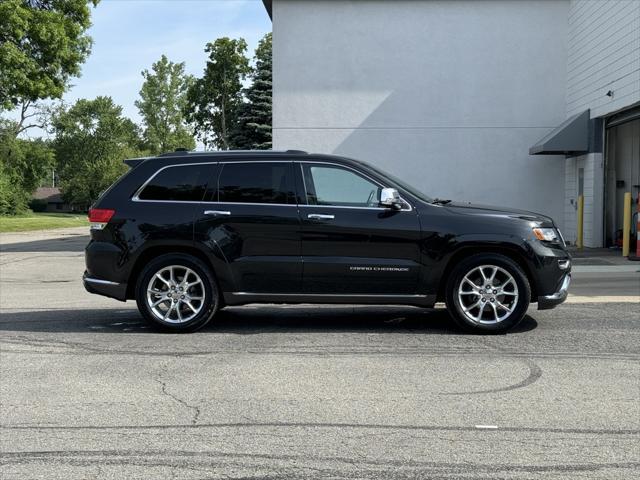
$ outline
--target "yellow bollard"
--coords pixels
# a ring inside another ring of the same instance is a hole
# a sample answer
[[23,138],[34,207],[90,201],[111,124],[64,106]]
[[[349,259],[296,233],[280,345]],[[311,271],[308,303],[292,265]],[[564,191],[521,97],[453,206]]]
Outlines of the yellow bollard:
[[584,196],[579,194],[578,199],[577,224],[577,238],[576,245],[578,249],[583,249],[583,227],[584,205]]
[[624,195],[623,208],[623,237],[622,254],[625,258],[629,256],[630,244],[630,239],[631,221],[632,217],[631,212],[631,193],[627,191]]

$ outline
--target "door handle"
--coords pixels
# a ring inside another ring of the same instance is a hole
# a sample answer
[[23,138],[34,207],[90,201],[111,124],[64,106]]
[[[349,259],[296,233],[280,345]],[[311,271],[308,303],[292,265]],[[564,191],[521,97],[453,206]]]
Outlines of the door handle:
[[326,220],[330,219],[334,219],[335,217],[334,215],[324,214],[308,214],[308,218],[311,219]]
[[231,215],[231,212],[229,211],[209,210],[205,210],[204,213],[206,215],[216,215],[214,216],[223,215]]

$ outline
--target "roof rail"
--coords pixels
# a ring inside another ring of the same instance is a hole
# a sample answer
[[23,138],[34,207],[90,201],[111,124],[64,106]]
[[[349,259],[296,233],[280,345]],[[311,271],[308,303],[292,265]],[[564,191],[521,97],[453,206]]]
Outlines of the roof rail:
[[186,149],[177,149],[174,151],[170,152],[166,152],[158,155],[157,157],[158,157],[181,156],[185,154],[191,153],[190,152],[190,151]]
[[296,150],[292,149],[286,150],[229,150],[207,151],[191,151],[184,149],[177,149],[177,150],[160,154],[156,157],[166,157],[190,155],[219,155],[254,154],[258,153],[273,154],[281,153],[294,154],[308,154],[308,152],[301,150]]

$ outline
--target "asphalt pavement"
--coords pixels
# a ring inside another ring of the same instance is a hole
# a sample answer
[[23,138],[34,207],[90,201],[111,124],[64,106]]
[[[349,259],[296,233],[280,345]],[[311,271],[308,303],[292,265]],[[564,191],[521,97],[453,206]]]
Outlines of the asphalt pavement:
[[455,328],[442,308],[335,306],[250,306],[224,309],[217,320],[194,335],[159,334],[143,321],[132,302],[123,303],[85,293],[81,283],[85,231],[74,229],[58,232],[1,236],[0,246],[0,479],[60,478],[153,479],[383,478],[474,479],[628,479],[640,477],[640,266],[576,267],[569,302],[552,311],[531,310],[517,330],[498,336],[467,335]]

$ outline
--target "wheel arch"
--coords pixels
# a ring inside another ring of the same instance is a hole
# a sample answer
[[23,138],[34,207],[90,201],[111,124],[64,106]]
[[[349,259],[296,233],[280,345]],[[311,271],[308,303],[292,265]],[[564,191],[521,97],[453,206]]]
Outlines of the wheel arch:
[[443,301],[445,297],[445,290],[447,281],[450,273],[459,262],[471,256],[483,253],[490,253],[503,255],[512,260],[520,266],[527,277],[530,285],[531,293],[531,302],[537,301],[537,282],[532,269],[527,260],[526,252],[520,247],[514,244],[505,244],[469,243],[461,246],[451,253],[440,278],[438,285],[437,297],[438,301]]
[[201,261],[210,268],[213,276],[216,281],[221,292],[220,299],[222,300],[223,296],[222,293],[230,280],[226,274],[228,269],[224,261],[217,259],[212,261],[211,255],[209,255],[201,249],[195,246],[169,244],[167,245],[156,245],[148,247],[138,255],[129,274],[128,278],[126,294],[126,299],[134,299],[137,280],[144,266],[150,261],[162,255],[169,254],[183,254],[190,255]]

